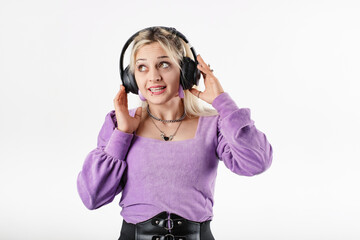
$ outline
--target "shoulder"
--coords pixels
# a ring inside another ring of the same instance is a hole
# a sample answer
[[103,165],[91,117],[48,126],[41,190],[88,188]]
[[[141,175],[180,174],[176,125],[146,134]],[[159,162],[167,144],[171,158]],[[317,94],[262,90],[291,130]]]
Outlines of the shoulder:
[[212,129],[217,129],[218,127],[218,123],[220,119],[219,115],[218,114],[216,115],[204,115],[200,116],[199,123],[201,120],[201,124],[203,129],[207,129],[209,132]]

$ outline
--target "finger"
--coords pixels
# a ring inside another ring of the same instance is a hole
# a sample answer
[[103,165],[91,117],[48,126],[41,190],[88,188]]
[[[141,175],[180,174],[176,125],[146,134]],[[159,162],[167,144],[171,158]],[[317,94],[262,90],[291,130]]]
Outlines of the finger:
[[199,61],[202,65],[206,65],[205,61],[203,59],[200,55],[199,53],[197,57],[198,63]]
[[138,107],[136,110],[134,117],[137,119],[141,119],[142,113],[142,107]]
[[204,62],[201,63],[200,61],[198,65],[199,66],[205,71],[207,71],[211,72],[210,66],[208,65]]
[[113,100],[115,101],[119,98],[121,91],[120,89],[115,96]]
[[125,91],[125,88],[122,84],[120,87],[119,93],[114,101],[116,101],[118,105],[122,107],[126,107],[127,109],[127,95]]
[[118,102],[120,97],[121,91],[121,86],[120,84],[120,89],[119,90],[115,96],[113,100],[115,104],[117,102]]
[[210,69],[209,65],[205,65],[207,66],[205,67],[202,65],[198,65],[198,69],[206,74],[208,74],[212,76],[215,76],[213,75],[213,71],[214,70]]
[[121,91],[122,93],[122,89],[123,85],[121,84],[120,84],[120,87],[118,92],[117,95],[120,95]]
[[204,59],[200,56],[200,54],[197,55],[197,60],[202,63],[205,63]]
[[194,88],[191,88],[190,91],[191,93],[197,97],[198,97],[200,91]]
[[205,83],[206,79],[207,74],[203,72],[202,71],[203,78]]
[[210,64],[206,64],[205,62],[200,55],[197,56],[199,57],[198,60],[199,64],[203,67],[203,69],[207,70],[209,72],[213,72],[210,67]]
[[211,74],[212,72],[208,69],[207,69],[200,65],[197,66],[197,67],[201,72],[202,76],[203,74],[204,80],[207,74]]
[[206,77],[206,73],[204,72],[207,70],[203,69],[199,64],[197,67],[200,71],[200,72],[204,79]]
[[125,90],[125,88],[122,84],[122,86],[121,101],[123,106],[127,107],[126,108],[128,107],[128,103],[127,94]]
[[198,64],[197,67],[200,71],[205,72],[209,70],[203,66],[204,65]]

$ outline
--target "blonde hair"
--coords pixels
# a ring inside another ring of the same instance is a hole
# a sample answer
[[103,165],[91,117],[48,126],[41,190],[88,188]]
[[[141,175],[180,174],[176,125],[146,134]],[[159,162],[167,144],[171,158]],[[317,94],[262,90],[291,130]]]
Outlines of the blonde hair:
[[[180,63],[185,55],[193,60],[194,60],[190,47],[186,44],[184,40],[177,36],[177,35],[159,27],[154,27],[140,32],[134,39],[130,59],[129,69],[132,74],[134,74],[135,66],[135,57],[139,49],[145,45],[152,44],[150,43],[158,42],[178,68],[181,70]],[[209,108],[201,104],[198,98],[191,93],[187,88],[184,92],[184,96],[183,101],[185,110],[188,117],[201,116],[211,116],[219,114],[215,109]],[[143,101],[141,105],[143,111],[145,111],[148,105],[147,101]],[[194,85],[193,84],[193,88],[198,89],[198,86]]]

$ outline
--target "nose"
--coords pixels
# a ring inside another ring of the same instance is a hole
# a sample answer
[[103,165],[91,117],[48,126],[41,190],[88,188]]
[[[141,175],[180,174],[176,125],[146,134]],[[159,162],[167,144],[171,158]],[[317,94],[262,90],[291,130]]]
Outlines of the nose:
[[149,72],[149,80],[152,81],[159,81],[161,80],[161,76],[157,68],[151,68]]

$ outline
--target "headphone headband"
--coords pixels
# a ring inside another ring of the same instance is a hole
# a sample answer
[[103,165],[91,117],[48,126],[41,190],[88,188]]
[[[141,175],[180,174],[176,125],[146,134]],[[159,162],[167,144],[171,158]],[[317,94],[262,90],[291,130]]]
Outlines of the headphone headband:
[[168,31],[169,32],[174,34],[185,41],[186,44],[188,44],[193,55],[195,63],[197,64],[198,63],[196,57],[197,55],[194,49],[189,43],[189,42],[185,36],[174,28],[173,27],[155,26],[153,27],[151,27],[145,28],[137,32],[130,37],[127,41],[123,47],[120,57],[120,61],[119,65],[120,69],[120,77],[124,76],[123,75],[124,70],[123,65],[123,61],[124,55],[128,47],[137,35],[141,32],[146,30],[150,30],[156,28],[162,28]]

